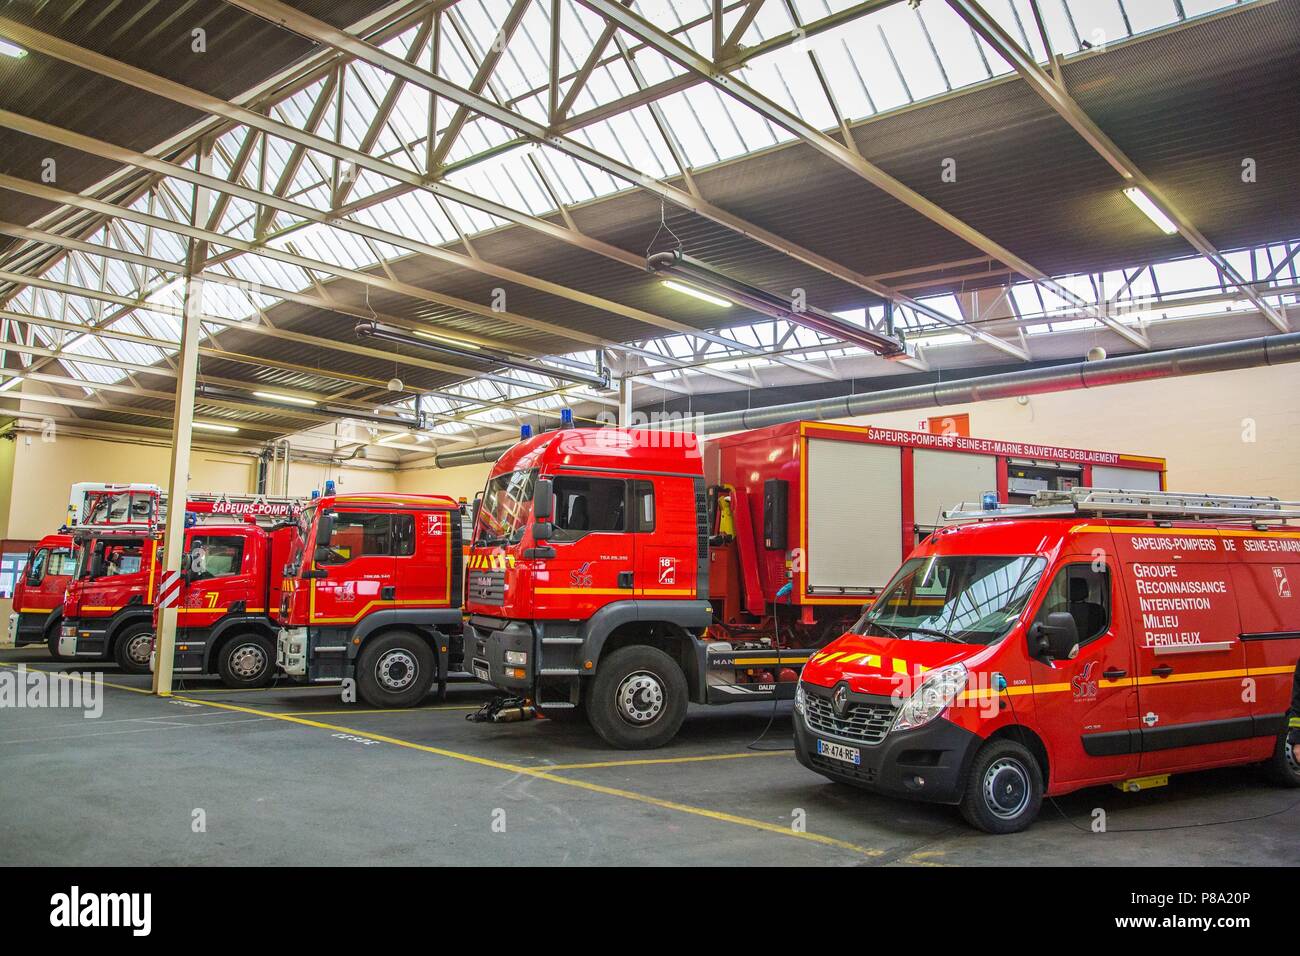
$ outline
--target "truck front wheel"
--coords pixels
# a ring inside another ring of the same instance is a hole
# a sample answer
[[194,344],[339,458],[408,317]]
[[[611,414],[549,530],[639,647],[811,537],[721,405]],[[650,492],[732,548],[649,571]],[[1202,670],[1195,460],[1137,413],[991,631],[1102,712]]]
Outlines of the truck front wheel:
[[60,617],[52,621],[46,628],[46,646],[51,657],[56,661],[65,659],[61,654],[59,650],[59,643],[62,626],[62,618]]
[[225,686],[242,688],[265,687],[271,683],[275,672],[275,651],[269,639],[249,634],[237,636],[226,642],[219,652],[217,664],[219,674]]
[[649,749],[663,746],[676,735],[686,715],[688,690],[684,674],[676,661],[659,649],[647,646],[632,646],[619,649],[602,658],[587,699],[587,716],[594,730],[610,745],[619,749]]
[[375,708],[398,708],[414,706],[419,703],[428,695],[436,677],[437,665],[434,653],[427,640],[417,634],[406,632],[394,632],[372,639],[361,650],[356,667],[358,692],[363,701]]
[[151,625],[144,623],[126,626],[116,639],[113,652],[116,662],[124,672],[134,674],[149,674],[150,657],[152,652],[154,635]]
[[995,739],[985,744],[976,755],[970,771],[960,809],[968,823],[988,833],[1009,834],[1026,829],[1037,816],[1042,800],[1044,787],[1039,764],[1029,750],[1017,742],[1005,739]]

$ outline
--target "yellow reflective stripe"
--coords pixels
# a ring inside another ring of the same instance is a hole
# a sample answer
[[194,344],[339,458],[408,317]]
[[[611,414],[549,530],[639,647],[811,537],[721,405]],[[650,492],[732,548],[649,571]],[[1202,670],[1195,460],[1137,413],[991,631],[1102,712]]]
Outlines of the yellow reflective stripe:
[[449,607],[448,603],[443,603],[415,600],[375,600],[368,603],[354,617],[322,617],[312,616],[309,623],[314,624],[348,624],[355,623],[368,613],[373,607],[408,607],[415,606],[431,608],[440,608]]

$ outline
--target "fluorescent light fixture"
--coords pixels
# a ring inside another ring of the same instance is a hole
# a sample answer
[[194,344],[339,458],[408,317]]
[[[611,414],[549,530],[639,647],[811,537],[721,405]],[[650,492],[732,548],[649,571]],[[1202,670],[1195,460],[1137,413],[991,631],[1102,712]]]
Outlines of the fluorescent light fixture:
[[478,344],[433,332],[422,330],[414,330],[414,334],[423,338],[446,343],[465,348],[476,350],[482,349]]
[[229,425],[196,421],[192,423],[193,428],[215,432],[230,433],[238,433],[239,427]]
[[1177,231],[1177,227],[1163,211],[1159,209],[1151,199],[1138,187],[1133,186],[1123,189],[1124,195],[1157,226],[1167,235],[1174,235]]
[[28,55],[28,51],[10,41],[0,38],[0,54],[13,58],[18,59],[24,58]]
[[660,282],[665,286],[676,291],[693,297],[719,307],[728,308],[733,304],[725,299],[708,293],[683,283],[668,279],[664,279]]
[[267,400],[303,406],[313,407],[319,404],[314,400],[285,394],[261,391],[253,391],[254,396]]

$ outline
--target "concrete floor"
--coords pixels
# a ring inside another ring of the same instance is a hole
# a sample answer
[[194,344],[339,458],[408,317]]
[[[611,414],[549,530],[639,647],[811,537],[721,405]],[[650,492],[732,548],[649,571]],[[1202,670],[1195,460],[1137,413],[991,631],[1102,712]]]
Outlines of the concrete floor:
[[[0,865],[371,864],[582,865],[603,864],[901,865],[1092,864],[1162,866],[1300,864],[1300,807],[1266,819],[1158,833],[1116,833],[1123,828],[1165,827],[1261,816],[1290,807],[1300,794],[1272,788],[1247,768],[1174,777],[1170,787],[1133,796],[1098,787],[1045,805],[1039,821],[1024,834],[994,838],[968,829],[954,809],[889,800],[826,781],[799,766],[790,753],[756,753],[746,748],[768,722],[770,705],[694,708],[678,739],[662,750],[642,753],[612,752],[585,726],[539,721],[500,725],[470,725],[464,716],[492,695],[482,684],[453,684],[446,704],[405,711],[378,711],[340,703],[337,689],[288,686],[235,693],[213,679],[189,680],[170,702],[143,694],[148,678],[119,674],[113,666],[77,664],[77,673],[102,670],[106,684],[103,716],[92,721],[71,710],[0,708]],[[34,649],[0,651],[0,666],[73,671]],[[764,745],[789,745],[789,704],[783,706]],[[1107,810],[1110,833],[1094,834],[1088,828],[1095,807]],[[196,809],[205,817],[206,832],[193,832]],[[806,821],[803,833],[790,829],[795,816]]]

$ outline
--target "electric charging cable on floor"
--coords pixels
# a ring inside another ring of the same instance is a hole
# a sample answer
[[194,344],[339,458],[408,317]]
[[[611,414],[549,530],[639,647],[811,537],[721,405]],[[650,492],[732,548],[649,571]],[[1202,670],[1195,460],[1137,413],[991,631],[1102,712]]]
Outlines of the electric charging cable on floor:
[[779,589],[772,602],[772,612],[774,632],[774,645],[776,652],[776,680],[774,684],[772,708],[766,725],[758,737],[746,745],[746,749],[761,752],[772,752],[791,751],[795,749],[793,745],[787,746],[761,747],[758,745],[772,728],[778,711],[779,697],[777,690],[780,685],[780,678],[783,665],[779,632],[779,618],[777,612],[777,601],[784,596],[788,607],[791,601],[792,582],[788,582]]
[[[1278,810],[1252,816],[1216,821],[1211,821],[1187,824],[1151,827],[1138,827],[1114,829],[1109,827],[1099,832],[1112,833],[1143,833],[1202,828],[1263,820],[1289,812],[1300,806],[1300,798],[1289,805]],[[1006,678],[1000,673],[994,673],[993,678],[999,692],[1004,694],[1011,711],[1014,724],[1018,727],[1023,727],[1016,713],[1012,696],[1009,692]],[[1090,834],[1097,832],[1079,825],[1069,817],[1054,797],[1045,794],[1045,797],[1065,822],[1078,831]]]

